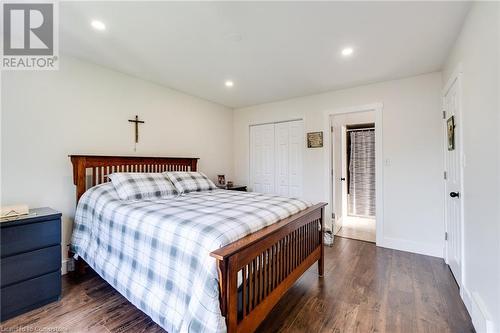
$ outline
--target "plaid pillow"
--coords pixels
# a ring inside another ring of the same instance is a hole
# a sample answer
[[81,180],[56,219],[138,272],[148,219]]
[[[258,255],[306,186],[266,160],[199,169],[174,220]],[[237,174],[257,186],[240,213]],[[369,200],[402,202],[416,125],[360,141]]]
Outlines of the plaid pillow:
[[204,174],[200,172],[167,172],[163,174],[165,174],[170,180],[172,182],[179,193],[185,193],[197,191],[203,191],[217,189],[216,185]]
[[175,196],[177,192],[174,186],[164,174],[160,173],[113,173],[108,176],[111,180],[118,195],[123,200],[146,199],[162,198]]

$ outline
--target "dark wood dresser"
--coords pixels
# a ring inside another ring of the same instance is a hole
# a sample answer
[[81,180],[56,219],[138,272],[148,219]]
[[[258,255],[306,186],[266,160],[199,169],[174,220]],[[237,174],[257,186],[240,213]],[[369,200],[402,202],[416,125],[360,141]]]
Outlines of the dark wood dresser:
[[30,209],[30,214],[0,223],[0,259],[1,307],[0,320],[2,321],[59,299],[61,294],[61,213],[48,208]]

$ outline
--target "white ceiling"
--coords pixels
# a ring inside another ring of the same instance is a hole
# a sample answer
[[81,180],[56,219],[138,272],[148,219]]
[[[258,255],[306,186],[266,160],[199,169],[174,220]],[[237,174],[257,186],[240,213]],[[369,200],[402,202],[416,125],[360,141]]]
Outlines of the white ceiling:
[[[435,71],[440,69],[458,33],[470,4],[462,2],[139,2],[60,2],[60,52],[77,57],[231,107],[240,107],[285,99],[368,83],[405,77]],[[106,31],[99,32],[92,29],[89,22],[97,18],[107,25]],[[339,53],[344,46],[352,46],[355,51],[351,58],[345,59]],[[236,85],[229,90],[223,83],[230,78]]]

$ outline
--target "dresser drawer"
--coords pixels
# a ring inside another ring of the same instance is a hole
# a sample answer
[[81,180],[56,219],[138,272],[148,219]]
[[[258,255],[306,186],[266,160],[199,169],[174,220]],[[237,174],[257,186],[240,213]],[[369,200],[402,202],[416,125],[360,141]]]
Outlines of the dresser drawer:
[[0,253],[2,258],[8,256],[54,245],[60,245],[61,242],[60,219],[53,219],[55,220],[50,220],[2,228],[0,237],[1,237]]
[[1,305],[1,316],[0,320],[5,320],[18,314],[23,313],[56,300],[60,297],[61,289],[61,273],[57,271],[39,277],[5,287],[1,289],[0,296],[2,300]]
[[59,272],[61,265],[61,249],[60,245],[56,245],[50,247],[12,256],[0,259],[0,265],[1,287],[2,287],[58,270]]

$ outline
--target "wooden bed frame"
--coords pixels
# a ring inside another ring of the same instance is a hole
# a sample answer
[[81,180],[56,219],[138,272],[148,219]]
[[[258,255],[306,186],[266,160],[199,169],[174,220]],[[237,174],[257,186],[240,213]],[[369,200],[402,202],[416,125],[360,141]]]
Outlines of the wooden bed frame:
[[[226,319],[228,332],[253,332],[270,312],[284,294],[303,273],[317,261],[319,277],[323,277],[324,267],[324,248],[323,243],[324,221],[324,208],[327,203],[319,203],[263,229],[240,239],[211,253],[217,261],[219,273],[220,301],[221,312]],[[88,188],[108,181],[107,175],[113,172],[153,172],[176,171],[197,171],[197,158],[149,157],[69,155],[73,166],[73,179],[76,186],[76,196],[77,202]],[[77,271],[82,271],[82,265],[77,265]],[[243,282],[238,287],[238,275]]]

